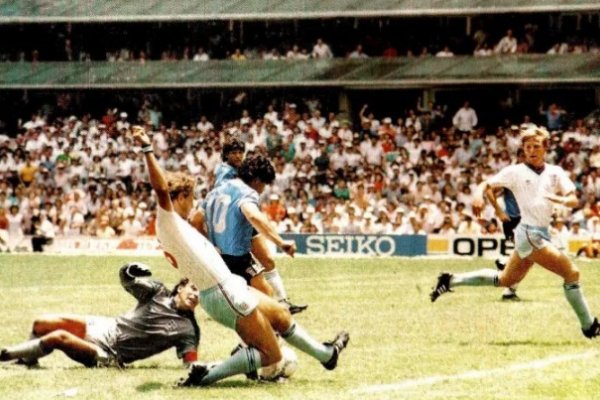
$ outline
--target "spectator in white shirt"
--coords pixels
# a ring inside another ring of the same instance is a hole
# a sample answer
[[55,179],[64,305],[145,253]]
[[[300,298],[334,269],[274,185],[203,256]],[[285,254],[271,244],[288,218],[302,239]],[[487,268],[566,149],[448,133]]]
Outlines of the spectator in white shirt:
[[135,217],[135,213],[131,210],[128,210],[123,213],[125,218],[121,224],[120,227],[121,234],[126,237],[134,237],[141,236],[144,232],[144,228],[141,222]]
[[316,44],[313,46],[312,57],[316,59],[327,58],[333,58],[333,53],[332,53],[330,48],[327,44],[323,42],[322,38],[318,38]]
[[116,127],[119,132],[123,130],[124,129],[129,129],[130,125],[130,124],[127,120],[128,114],[125,112],[121,112],[119,116],[119,120],[116,123]]
[[481,232],[481,227],[478,223],[473,221],[473,218],[469,215],[465,215],[463,221],[461,221],[458,227],[457,232],[458,234],[475,235],[479,235]]
[[465,101],[463,107],[458,110],[454,116],[452,121],[454,126],[459,130],[463,132],[471,132],[474,127],[478,124],[478,120],[477,115],[474,109],[470,107],[469,101]]
[[320,110],[316,110],[312,113],[312,117],[309,120],[312,124],[314,128],[318,130],[324,126],[326,122],[326,118],[322,117]]
[[204,51],[203,47],[199,47],[196,52],[193,58],[193,61],[209,61],[210,58],[208,54]]
[[342,144],[338,144],[336,151],[330,155],[330,168],[335,171],[339,170],[343,170],[346,166],[348,162],[344,147],[346,147]]
[[358,44],[355,49],[355,50],[351,52],[348,56],[348,58],[353,59],[360,59],[369,58],[369,57],[365,52],[364,54],[363,48],[361,44]]
[[[214,130],[214,125],[209,121],[205,115],[202,115],[199,122],[198,122],[196,126],[198,130],[202,133],[206,133],[210,131]],[[155,136],[153,139],[155,140]]]
[[436,53],[436,57],[445,58],[454,57],[454,54],[450,49],[448,45],[445,45],[443,49]]
[[353,133],[349,126],[349,124],[347,121],[343,121],[340,128],[338,129],[337,134],[341,141],[344,142],[351,142],[353,138]]
[[380,142],[376,136],[371,136],[370,140],[366,141],[361,144],[361,152],[367,163],[372,165],[376,165],[378,166],[384,164],[384,152]]
[[516,53],[517,49],[517,39],[513,35],[512,29],[508,29],[506,35],[497,44],[494,49],[494,53],[499,54],[512,54]]

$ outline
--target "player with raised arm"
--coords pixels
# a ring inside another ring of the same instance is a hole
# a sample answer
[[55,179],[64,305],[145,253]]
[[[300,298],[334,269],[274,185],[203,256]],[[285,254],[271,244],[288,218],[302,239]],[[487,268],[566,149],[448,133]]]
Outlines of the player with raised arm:
[[47,355],[56,349],[63,351],[68,357],[88,367],[117,365],[121,366],[159,353],[172,347],[176,348],[178,357],[187,365],[197,360],[197,349],[200,338],[200,330],[194,316],[194,310],[198,303],[198,291],[195,285],[184,277],[170,292],[161,282],[148,279],[151,274],[149,267],[141,263],[133,262],[123,266],[119,273],[121,284],[138,302],[135,308],[123,315],[116,318],[93,316],[59,315],[46,315],[35,320],[32,329],[32,340],[3,349],[0,353],[0,361],[18,360],[25,365],[37,365],[38,359]]
[[[584,335],[588,338],[597,337],[600,333],[600,325],[597,318],[593,317],[580,286],[580,272],[567,256],[558,250],[551,242],[548,228],[552,218],[553,208],[555,204],[571,207],[577,206],[579,202],[575,194],[575,186],[561,167],[545,163],[545,157],[549,144],[549,133],[545,128],[530,127],[521,132],[522,145],[525,155],[525,162],[505,167],[498,174],[483,182],[477,189],[473,203],[474,211],[479,214],[483,206],[483,195],[488,188],[505,187],[513,192],[521,211],[521,221],[515,231],[515,249],[511,255],[503,271],[484,269],[468,273],[453,274],[449,273],[440,274],[436,285],[430,296],[432,302],[436,300],[443,294],[458,286],[509,286],[521,281],[535,263],[563,278],[565,296],[578,318]],[[490,199],[495,202],[495,198]]]
[[[274,259],[268,247],[265,237],[255,230],[252,235],[250,264],[246,268],[240,269],[230,264],[230,258],[222,257],[233,273],[241,276],[246,279],[247,283],[288,307],[292,314],[300,313],[306,309],[308,305],[297,305],[290,302],[280,274],[276,268]],[[215,188],[238,176],[238,171],[244,159],[245,145],[242,141],[234,137],[230,137],[225,140],[222,151],[222,163],[217,166],[215,173]],[[190,220],[191,224],[206,236],[204,214],[204,210],[199,208]],[[258,266],[254,261],[258,261]]]
[[[133,136],[143,147],[150,183],[158,199],[157,224],[157,234],[167,258],[180,273],[196,284],[200,291],[200,303],[204,310],[216,321],[227,327],[235,330],[248,347],[240,350],[224,361],[210,366],[194,362],[187,377],[179,384],[183,386],[204,386],[237,374],[247,374],[280,361],[282,356],[274,331],[278,332],[291,345],[319,360],[326,369],[335,369],[339,354],[346,346],[350,336],[345,332],[340,332],[332,342],[322,344],[313,339],[305,330],[294,321],[288,310],[273,299],[246,284],[242,278],[231,273],[213,245],[186,221],[193,205],[194,179],[183,173],[165,175],[154,156],[150,139],[142,127],[133,127]],[[295,243],[282,240],[279,236],[276,244],[290,256],[295,253]]]

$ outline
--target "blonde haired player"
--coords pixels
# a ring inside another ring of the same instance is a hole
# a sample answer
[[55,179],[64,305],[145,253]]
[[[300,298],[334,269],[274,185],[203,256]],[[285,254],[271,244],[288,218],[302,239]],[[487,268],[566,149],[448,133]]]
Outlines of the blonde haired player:
[[[436,285],[430,296],[432,302],[445,293],[458,286],[510,286],[521,281],[535,263],[563,278],[565,296],[578,317],[583,334],[588,338],[594,338],[600,334],[600,325],[597,318],[592,316],[580,286],[580,272],[567,256],[558,250],[550,241],[549,229],[554,205],[558,204],[572,208],[578,206],[578,200],[575,194],[575,187],[564,170],[560,166],[545,164],[545,157],[549,144],[549,132],[544,128],[533,126],[521,131],[522,148],[525,154],[525,162],[506,167],[493,177],[481,183],[476,192],[473,204],[474,211],[479,214],[483,206],[483,194],[491,188],[505,187],[512,191],[520,208],[522,219],[515,231],[515,248],[504,270],[500,272],[490,269],[484,269],[468,273],[453,274],[449,273],[440,274]],[[495,197],[490,198],[495,208]]]
[[[248,347],[234,353],[231,357],[211,367],[198,363],[192,364],[187,378],[181,381],[181,386],[204,386],[233,375],[251,373],[263,366],[268,366],[281,361],[282,355],[274,331],[278,332],[289,344],[319,360],[326,369],[335,369],[339,354],[346,346],[350,336],[345,332],[340,332],[333,341],[323,344],[316,341],[299,325],[294,321],[289,311],[274,300],[246,284],[242,278],[231,273],[212,244],[186,221],[193,206],[194,179],[183,173],[165,175],[154,156],[151,141],[142,127],[133,127],[133,138],[141,144],[148,170],[150,183],[156,194],[158,202],[157,219],[157,235],[167,259],[184,277],[188,277],[200,290],[200,305],[214,320],[225,326],[235,330]],[[295,251],[295,243],[283,241],[279,236],[279,247],[292,256]]]

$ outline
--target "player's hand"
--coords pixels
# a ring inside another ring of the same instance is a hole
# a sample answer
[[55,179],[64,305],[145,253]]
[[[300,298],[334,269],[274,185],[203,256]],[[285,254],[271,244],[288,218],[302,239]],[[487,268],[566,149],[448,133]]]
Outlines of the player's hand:
[[497,210],[496,215],[502,222],[506,222],[510,221],[510,217],[503,211],[498,211]]
[[131,130],[134,141],[135,141],[140,144],[140,145],[145,146],[151,145],[151,141],[149,137],[144,128],[144,127],[138,125],[134,125]]
[[474,198],[472,202],[472,208],[473,214],[477,217],[479,217],[484,207],[484,203],[483,199],[475,198]]
[[296,245],[295,241],[289,240],[283,242],[280,248],[283,251],[292,257],[294,256],[296,249]]
[[152,275],[150,268],[147,265],[139,263],[129,263],[126,269],[126,272],[129,276],[134,277],[148,277]]
[[550,193],[546,193],[544,196],[544,198],[552,202],[559,204],[564,205],[566,201],[565,197],[556,195]]

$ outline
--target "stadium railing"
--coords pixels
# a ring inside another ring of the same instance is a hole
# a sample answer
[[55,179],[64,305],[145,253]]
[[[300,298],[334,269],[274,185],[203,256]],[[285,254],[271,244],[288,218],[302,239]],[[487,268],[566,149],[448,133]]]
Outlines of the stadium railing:
[[0,23],[78,22],[173,21],[251,20],[270,20],[354,17],[360,18],[379,17],[424,16],[464,16],[486,14],[552,12],[586,12],[600,10],[600,4],[593,0],[480,0],[475,2],[470,0],[449,1],[429,0],[383,0],[366,2],[362,0],[337,0],[333,1],[311,0],[212,0],[199,1],[191,0],[91,0],[83,2],[75,0],[55,1],[27,0],[0,0]]
[[148,61],[142,65],[138,62],[70,62],[0,63],[0,89],[55,89],[74,88],[89,89],[168,88],[307,87],[333,87],[350,89],[397,88],[417,88],[477,84],[513,84],[526,85],[549,84],[595,84],[600,82],[600,55],[596,54],[566,55],[526,55],[479,57],[462,56],[449,58],[375,58],[363,60],[341,59],[294,61],[283,60],[273,61],[253,60],[241,61],[219,60],[204,62],[182,61]]

